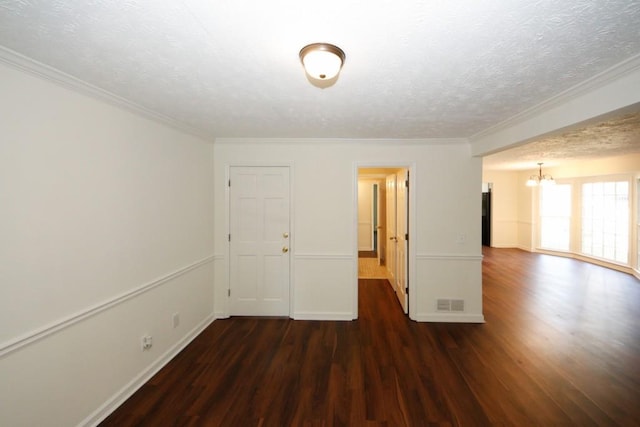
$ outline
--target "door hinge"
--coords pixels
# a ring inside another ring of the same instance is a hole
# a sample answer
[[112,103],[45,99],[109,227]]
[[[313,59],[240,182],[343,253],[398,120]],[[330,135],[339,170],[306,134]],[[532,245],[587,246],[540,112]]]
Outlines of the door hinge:
[[228,234],[228,242],[232,241],[231,240],[231,236],[232,235]]
[[409,240],[409,236],[408,233],[405,233],[405,240],[408,241]]
[[228,180],[228,187],[231,187],[231,180]]
[[405,183],[406,188],[408,189],[409,187],[409,180],[406,180]]
[[228,296],[229,298],[231,294],[231,290],[229,289],[228,289]]

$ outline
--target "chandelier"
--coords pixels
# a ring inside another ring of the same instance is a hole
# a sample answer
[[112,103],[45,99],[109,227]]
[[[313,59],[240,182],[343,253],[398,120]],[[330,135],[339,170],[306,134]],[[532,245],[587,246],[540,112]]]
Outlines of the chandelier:
[[551,185],[556,184],[552,176],[547,174],[542,174],[542,170],[541,167],[544,163],[537,163],[539,166],[539,171],[538,175],[531,175],[527,181],[526,186],[532,187],[540,185]]

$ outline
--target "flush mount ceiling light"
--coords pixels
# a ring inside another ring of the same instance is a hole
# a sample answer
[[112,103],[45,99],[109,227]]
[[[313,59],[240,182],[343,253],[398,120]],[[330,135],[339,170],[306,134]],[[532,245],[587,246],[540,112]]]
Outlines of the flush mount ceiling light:
[[321,81],[325,81],[333,79],[337,77],[344,63],[346,57],[344,51],[338,47],[334,45],[326,43],[314,43],[303,47],[300,51],[299,56],[307,74],[310,78]]
[[542,173],[541,167],[543,163],[538,163],[539,167],[539,175],[531,175],[529,179],[526,183],[526,187],[527,186],[531,187],[539,185],[552,185],[556,183],[551,175],[543,174]]

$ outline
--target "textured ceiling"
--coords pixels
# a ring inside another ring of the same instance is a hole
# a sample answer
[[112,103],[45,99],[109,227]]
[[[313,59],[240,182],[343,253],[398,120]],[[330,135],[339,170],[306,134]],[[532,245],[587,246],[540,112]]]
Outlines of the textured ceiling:
[[590,159],[602,157],[611,157],[636,153],[640,153],[640,112],[636,112],[586,126],[545,138],[514,148],[503,151],[483,158],[483,165],[485,169],[501,170],[517,170],[530,169],[542,161],[548,166],[557,166],[567,161]]
[[[307,2],[298,0],[138,0],[98,0],[76,1],[48,0],[0,0],[0,45],[192,127],[211,137],[294,137],[401,138],[468,137],[533,106],[633,56],[640,54],[640,2],[625,0],[509,0],[478,1],[372,0]],[[336,85],[322,90],[309,84],[299,63],[298,51],[307,44],[322,41],[338,44],[347,54],[345,66]]]

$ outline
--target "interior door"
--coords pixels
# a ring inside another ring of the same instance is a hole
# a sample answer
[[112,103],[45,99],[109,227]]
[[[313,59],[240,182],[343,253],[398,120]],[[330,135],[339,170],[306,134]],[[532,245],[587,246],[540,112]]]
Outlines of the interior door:
[[396,182],[397,178],[396,174],[386,176],[386,228],[387,232],[386,249],[386,264],[389,277],[389,281],[394,290],[396,289],[396,255],[397,246],[396,223]]
[[384,182],[377,184],[378,194],[378,202],[377,206],[378,210],[378,218],[377,237],[378,241],[377,246],[377,250],[378,264],[382,266],[385,264],[387,243],[386,242],[387,236],[386,232],[387,228],[386,220],[386,186]]
[[396,174],[396,241],[396,274],[395,289],[396,295],[406,315],[408,312],[408,227],[409,178],[409,174],[408,170],[404,169]]
[[373,238],[373,221],[372,208],[373,204],[372,189],[372,185],[371,181],[365,180],[358,180],[358,251],[371,251],[374,249]]
[[289,216],[289,167],[231,167],[229,184],[230,218],[229,250],[230,254],[230,271],[229,294],[231,315],[288,316],[290,291]]

